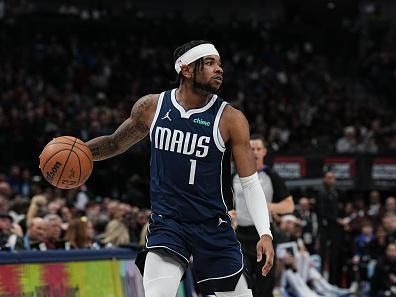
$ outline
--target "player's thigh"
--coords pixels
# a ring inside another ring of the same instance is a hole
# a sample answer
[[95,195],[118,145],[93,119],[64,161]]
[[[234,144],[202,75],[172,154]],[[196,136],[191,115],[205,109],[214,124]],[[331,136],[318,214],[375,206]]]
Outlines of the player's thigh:
[[201,225],[196,231],[193,237],[193,259],[194,263],[193,267],[197,280],[197,286],[202,293],[211,292],[232,291],[235,287],[241,275],[244,271],[244,261],[240,245],[236,238],[235,233],[230,224],[229,220],[220,224],[216,223],[206,224]]
[[156,214],[152,214],[150,219],[150,223],[148,227],[148,233],[146,239],[146,247],[148,250],[161,249],[165,249],[170,252],[180,257],[187,265],[191,254],[191,247],[186,234],[185,229],[180,223],[172,219],[161,216]]
[[168,257],[163,254],[156,253],[155,251],[150,251],[147,255],[145,266],[143,279],[143,283],[145,291],[145,297],[172,297],[176,295],[179,284],[182,277],[185,271],[185,269],[181,263],[172,257]]

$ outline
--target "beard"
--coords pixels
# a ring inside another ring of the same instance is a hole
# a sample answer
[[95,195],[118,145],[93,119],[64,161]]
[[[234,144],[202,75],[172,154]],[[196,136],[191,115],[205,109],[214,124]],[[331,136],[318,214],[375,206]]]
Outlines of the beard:
[[209,83],[205,84],[201,83],[196,80],[196,77],[194,77],[193,80],[193,88],[197,93],[204,94],[215,94],[217,95],[219,93],[220,87],[218,87],[214,86]]

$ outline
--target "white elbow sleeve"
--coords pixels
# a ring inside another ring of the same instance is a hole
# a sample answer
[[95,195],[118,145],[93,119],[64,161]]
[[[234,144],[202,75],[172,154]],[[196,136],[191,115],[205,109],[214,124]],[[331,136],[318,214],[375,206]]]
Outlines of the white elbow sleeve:
[[253,175],[246,177],[240,178],[241,183],[247,207],[249,211],[254,223],[258,233],[260,237],[265,234],[272,236],[270,225],[268,209],[265,195],[258,178],[258,174],[254,173]]

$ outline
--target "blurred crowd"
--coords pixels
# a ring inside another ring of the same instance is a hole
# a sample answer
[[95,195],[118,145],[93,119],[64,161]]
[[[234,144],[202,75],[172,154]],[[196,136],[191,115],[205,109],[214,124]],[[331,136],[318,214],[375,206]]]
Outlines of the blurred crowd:
[[[169,82],[175,78],[172,53],[176,46],[187,40],[204,36],[214,41],[221,52],[225,71],[225,82],[221,95],[236,106],[244,110],[252,126],[252,130],[263,135],[274,151],[311,152],[381,152],[396,149],[396,121],[392,115],[393,98],[396,93],[396,62],[393,48],[386,45],[366,52],[360,58],[355,51],[338,57],[327,55],[311,41],[295,37],[286,28],[294,28],[304,34],[304,29],[298,19],[288,25],[278,20],[255,22],[232,20],[228,23],[218,24],[209,20],[192,24],[178,17],[150,20],[136,17],[117,21],[85,22],[60,18],[50,26],[37,20],[19,21],[11,25],[3,24],[0,29],[1,59],[0,72],[0,147],[3,153],[2,162],[9,160],[29,161],[55,135],[74,135],[84,140],[100,135],[110,133],[128,116],[133,103],[139,97],[150,92],[159,92],[172,86]],[[82,24],[87,30],[81,30]]]
[[96,249],[114,247],[140,247],[144,245],[146,232],[150,210],[142,208],[107,197],[97,201],[91,197],[85,185],[76,190],[64,191],[48,187],[44,192],[40,187],[32,188],[32,195],[28,193],[23,194],[19,191],[14,192],[13,188],[17,181],[3,175],[0,178],[0,250],[8,251],[13,250],[84,249]]
[[[290,288],[298,296],[343,296],[351,292],[359,296],[395,296],[396,292],[396,196],[385,196],[375,190],[369,192],[367,196],[358,195],[351,199],[342,198],[342,192],[338,191],[335,177],[333,173],[329,172],[324,175],[322,188],[319,192],[298,198],[294,214],[276,218],[277,224],[276,231],[279,243],[289,243],[284,250],[280,249],[282,244],[278,245],[277,254],[283,277],[283,284],[279,278],[280,286],[284,289]],[[296,248],[288,250],[290,243],[294,243]],[[347,288],[347,290],[341,290],[336,286]]]

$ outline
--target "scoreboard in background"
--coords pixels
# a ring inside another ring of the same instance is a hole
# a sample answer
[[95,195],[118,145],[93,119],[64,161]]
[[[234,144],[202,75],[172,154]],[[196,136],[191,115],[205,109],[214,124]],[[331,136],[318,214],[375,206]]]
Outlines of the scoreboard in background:
[[372,163],[371,176],[373,186],[378,187],[391,187],[389,188],[395,187],[396,181],[396,158],[375,158]]
[[332,171],[336,177],[338,186],[345,187],[353,187],[355,184],[355,164],[356,160],[352,157],[330,157],[324,158],[323,165],[323,171]]
[[279,155],[273,155],[268,157],[268,161],[273,168],[280,176],[286,180],[286,184],[291,188],[298,187],[318,187],[322,185],[322,179],[324,172],[331,171],[336,175],[338,187],[344,189],[369,190],[373,188],[384,190],[396,190],[396,157],[392,156],[383,156],[364,154],[358,155],[336,155],[326,156],[318,155],[314,156],[308,155],[293,156]]
[[282,156],[278,157],[275,157],[274,161],[273,168],[279,175],[286,179],[300,179],[305,177],[306,175],[306,161],[304,157],[299,157]]

